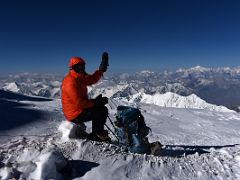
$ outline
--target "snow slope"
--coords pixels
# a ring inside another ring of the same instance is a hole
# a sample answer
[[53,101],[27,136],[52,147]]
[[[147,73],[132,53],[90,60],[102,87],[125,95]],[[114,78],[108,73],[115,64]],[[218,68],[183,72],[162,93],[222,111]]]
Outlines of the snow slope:
[[168,107],[185,108],[202,109],[218,111],[225,112],[234,112],[233,110],[229,110],[229,109],[223,106],[218,106],[211,104],[208,103],[200,98],[194,94],[192,94],[188,96],[181,96],[175,93],[169,92],[162,94],[157,93],[153,95],[151,95],[143,93],[138,93],[126,98],[120,98],[123,100],[127,101],[131,103],[138,102],[149,104],[152,104],[164,107]]
[[[59,100],[53,100],[39,99],[34,97],[20,96],[13,94],[0,93],[1,104],[8,104],[8,109],[4,109],[5,105],[1,107],[1,113],[6,110],[17,113],[20,107],[23,117],[21,121],[33,118],[26,115],[30,112],[40,113],[39,119],[35,119],[27,123],[11,128],[1,128],[0,133],[1,142],[0,147],[0,175],[1,179],[8,179],[12,178],[21,179],[90,179],[107,179],[111,180],[124,179],[199,179],[203,180],[208,179],[240,179],[240,117],[239,113],[210,111],[205,109],[171,108],[138,102],[137,106],[141,109],[146,120],[147,125],[152,128],[152,132],[149,136],[150,142],[159,141],[165,145],[158,156],[136,154],[123,152],[119,146],[94,142],[78,139],[69,139],[66,135],[71,129],[72,124],[65,121],[61,111],[61,105]],[[114,119],[114,114],[118,105],[125,105],[130,102],[111,99],[108,106],[111,119]],[[88,132],[91,128],[91,123],[86,123]],[[0,122],[10,123],[11,120],[7,121],[3,118]],[[65,131],[65,136],[61,133]],[[17,116],[9,116],[13,118]]]

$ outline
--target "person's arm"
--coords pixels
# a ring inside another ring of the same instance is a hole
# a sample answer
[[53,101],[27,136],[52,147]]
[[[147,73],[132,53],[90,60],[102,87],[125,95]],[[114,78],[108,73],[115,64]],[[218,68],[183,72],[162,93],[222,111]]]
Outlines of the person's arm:
[[98,82],[102,76],[103,74],[103,72],[99,70],[96,70],[93,74],[89,75],[88,73],[85,77],[84,76],[86,85],[92,85]]
[[99,71],[98,69],[94,74],[90,75],[86,75],[85,80],[86,85],[90,85],[94,84],[99,81],[100,78],[102,77],[103,73],[107,71],[107,67],[109,66],[108,62],[109,56],[108,58],[108,53],[106,52],[105,51],[102,55],[102,59],[101,63],[99,67]]

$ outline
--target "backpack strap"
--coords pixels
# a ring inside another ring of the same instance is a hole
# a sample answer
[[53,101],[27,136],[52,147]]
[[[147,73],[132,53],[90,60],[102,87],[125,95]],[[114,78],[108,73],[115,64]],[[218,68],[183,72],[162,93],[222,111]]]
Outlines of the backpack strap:
[[124,134],[126,138],[127,144],[129,146],[131,146],[132,142],[132,140],[130,136],[129,135],[129,130],[127,125],[124,125],[123,129],[124,127]]

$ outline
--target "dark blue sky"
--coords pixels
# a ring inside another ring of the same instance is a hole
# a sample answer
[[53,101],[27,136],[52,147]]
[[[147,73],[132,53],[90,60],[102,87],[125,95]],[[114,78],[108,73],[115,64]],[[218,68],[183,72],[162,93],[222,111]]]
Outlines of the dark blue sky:
[[188,67],[198,65],[211,67],[222,66],[239,66],[240,52],[240,2],[233,0],[229,1],[215,0],[147,0],[143,1],[117,0],[80,0],[76,1],[66,0],[67,1],[41,0],[28,1],[22,0],[0,1],[0,73],[31,72],[60,73],[67,72],[68,61],[71,56],[82,56],[87,62],[87,70],[90,72],[97,68],[100,61],[100,56],[103,51],[108,51],[110,55],[110,65],[109,70],[114,71],[118,71],[146,69],[174,69],[180,67]]

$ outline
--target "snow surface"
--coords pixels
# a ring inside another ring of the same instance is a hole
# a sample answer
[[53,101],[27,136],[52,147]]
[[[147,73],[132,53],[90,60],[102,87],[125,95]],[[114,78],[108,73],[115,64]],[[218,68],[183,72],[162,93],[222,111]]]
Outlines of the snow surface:
[[[18,179],[80,179],[88,180],[97,179],[107,179],[111,180],[124,179],[162,179],[166,180],[171,179],[197,179],[201,180],[210,179],[229,179],[233,180],[240,179],[240,113],[212,111],[205,109],[175,108],[161,107],[157,105],[142,103],[132,103],[115,99],[111,99],[108,106],[111,120],[113,119],[118,105],[127,105],[138,106],[141,110],[145,118],[147,125],[152,128],[152,132],[149,136],[149,142],[159,141],[164,145],[162,150],[158,156],[142,154],[137,154],[125,152],[119,147],[113,144],[107,144],[77,139],[69,138],[70,131],[72,130],[73,126],[65,120],[61,111],[61,102],[57,99],[51,100],[23,97],[15,96],[11,99],[3,96],[0,97],[1,102],[12,106],[13,112],[20,108],[22,113],[32,111],[41,113],[40,119],[35,120],[18,126],[11,129],[5,128],[1,128],[0,135],[0,175],[1,179],[9,179],[13,178]],[[1,122],[10,123],[11,119],[8,121],[3,118],[8,116],[2,116]],[[87,127],[87,131],[91,131],[91,123],[86,123]],[[27,116],[21,115],[25,118],[34,118]],[[1,108],[1,113],[7,109]]]

